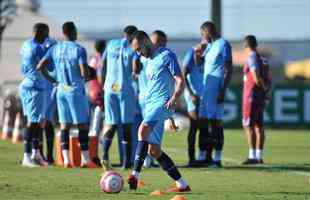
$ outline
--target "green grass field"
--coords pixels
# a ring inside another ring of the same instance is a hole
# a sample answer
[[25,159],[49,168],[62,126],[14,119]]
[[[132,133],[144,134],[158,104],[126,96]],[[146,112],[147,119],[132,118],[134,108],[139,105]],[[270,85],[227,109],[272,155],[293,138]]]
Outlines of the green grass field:
[[[195,169],[181,168],[181,172],[191,185],[193,192],[185,195],[188,200],[213,200],[234,199],[257,200],[264,199],[277,200],[281,199],[285,200],[290,199],[310,200],[310,130],[267,130],[268,137],[265,154],[265,165],[253,167],[244,167],[239,164],[247,155],[247,149],[242,130],[226,130],[226,143],[224,153],[224,169],[211,169],[203,168]],[[64,169],[57,167],[40,168],[30,169],[21,167],[18,162],[22,154],[22,145],[14,145],[7,141],[0,141],[0,199],[8,200],[15,199],[40,199],[44,200],[53,199],[70,200],[103,199],[134,200],[171,199],[174,195],[166,195],[162,197],[153,197],[148,195],[154,190],[170,186],[173,182],[159,169],[147,169],[143,171],[142,178],[146,183],[145,187],[134,192],[128,191],[127,184],[121,194],[105,194],[99,190],[98,183],[102,170],[74,169]],[[163,147],[172,157],[178,165],[186,164],[186,136],[185,131],[177,134],[166,134]],[[115,143],[111,156],[117,155]],[[116,169],[126,177],[129,172]],[[115,162],[119,157],[115,157]]]

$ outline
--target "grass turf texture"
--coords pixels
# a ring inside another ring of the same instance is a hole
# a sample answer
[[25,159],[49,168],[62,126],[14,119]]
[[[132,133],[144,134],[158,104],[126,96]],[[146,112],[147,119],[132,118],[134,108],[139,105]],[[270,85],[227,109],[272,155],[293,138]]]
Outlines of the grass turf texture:
[[[224,169],[208,169],[202,168],[196,169],[180,168],[184,177],[191,185],[193,192],[185,195],[187,199],[200,200],[211,199],[215,200],[230,199],[263,200],[295,199],[310,200],[310,147],[309,143],[310,139],[309,130],[267,130],[267,143],[265,155],[266,165],[261,166],[245,167],[239,164],[247,155],[247,149],[242,130],[225,130]],[[125,200],[160,199],[171,199],[174,195],[166,195],[162,197],[154,197],[148,196],[152,191],[170,186],[173,182],[159,169],[143,169],[142,178],[147,185],[143,188],[135,192],[129,191],[126,183],[123,191],[119,194],[106,194],[100,191],[98,184],[102,170],[74,169],[66,169],[55,167],[28,169],[17,164],[22,154],[22,145],[14,145],[7,141],[0,141],[0,199],[32,199],[60,199],[64,200],[109,199]],[[186,139],[186,132],[175,134],[166,133],[163,147],[179,166],[187,162]],[[111,157],[118,155],[114,141]],[[119,172],[126,178],[130,171],[115,170]],[[114,157],[114,161],[118,161],[118,157]]]

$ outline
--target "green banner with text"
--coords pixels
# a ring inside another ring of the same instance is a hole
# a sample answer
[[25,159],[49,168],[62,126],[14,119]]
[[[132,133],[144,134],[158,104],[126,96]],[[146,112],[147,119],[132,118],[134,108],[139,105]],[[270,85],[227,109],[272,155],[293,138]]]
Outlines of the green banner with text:
[[[271,127],[286,128],[310,128],[310,85],[294,86],[281,85],[277,85],[273,87],[272,94],[272,98],[266,107],[264,114],[264,118],[265,124]],[[233,86],[228,89],[226,96],[226,99],[224,107],[224,122],[226,127],[241,127],[242,115],[242,87]]]

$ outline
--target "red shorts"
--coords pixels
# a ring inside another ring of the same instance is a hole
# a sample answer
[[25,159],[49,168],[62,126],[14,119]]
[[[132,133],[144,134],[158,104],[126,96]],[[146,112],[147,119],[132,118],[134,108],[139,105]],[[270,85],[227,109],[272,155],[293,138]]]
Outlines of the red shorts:
[[242,112],[242,122],[243,126],[251,127],[254,126],[258,126],[262,127],[263,126],[264,106],[264,99],[262,95],[253,95],[249,96],[245,96],[243,97]]

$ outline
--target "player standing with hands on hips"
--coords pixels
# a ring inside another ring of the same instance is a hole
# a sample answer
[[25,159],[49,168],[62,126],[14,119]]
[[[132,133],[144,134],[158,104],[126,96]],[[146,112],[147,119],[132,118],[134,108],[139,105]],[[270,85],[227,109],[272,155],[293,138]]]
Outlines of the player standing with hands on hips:
[[[77,37],[77,30],[75,24],[72,22],[65,22],[62,27],[63,31],[64,41],[57,44],[50,48],[37,67],[38,70],[42,71],[46,78],[51,81],[55,85],[57,85],[57,104],[59,119],[61,126],[61,145],[65,168],[70,168],[69,155],[69,137],[72,124],[77,125],[79,132],[79,140],[81,148],[81,167],[95,168],[96,166],[89,158],[88,144],[89,140],[88,134],[89,130],[89,105],[85,90],[85,79],[87,78],[88,74],[87,56],[85,48],[76,43]],[[50,62],[54,62],[56,73],[56,80],[51,77],[46,71],[46,67]]]
[[222,122],[224,101],[225,93],[231,79],[233,70],[232,63],[232,58],[231,45],[218,34],[215,24],[208,21],[201,25],[200,29],[201,31],[202,39],[208,42],[208,45],[203,44],[199,44],[195,49],[196,56],[195,57],[196,63],[199,64],[204,60],[204,75],[203,79],[204,89],[200,106],[199,114],[201,119],[202,130],[209,132],[208,124],[210,121],[211,127],[211,136],[214,149],[215,148],[212,166],[215,167],[222,167],[221,161],[222,157],[222,151],[224,143],[224,135]]

